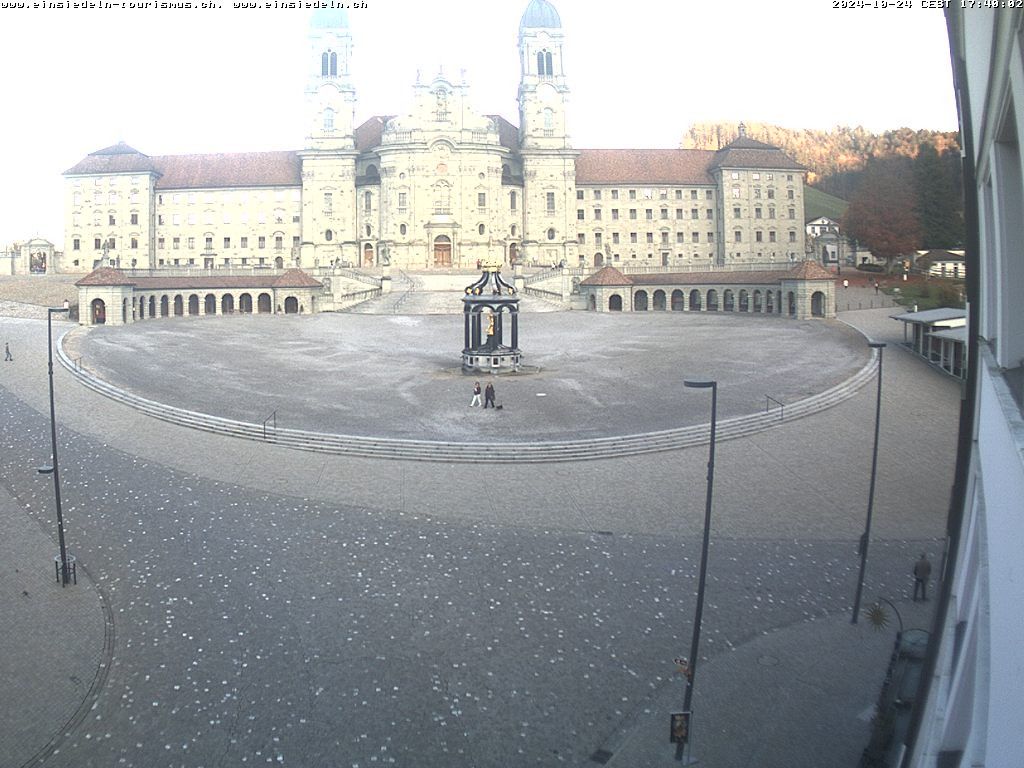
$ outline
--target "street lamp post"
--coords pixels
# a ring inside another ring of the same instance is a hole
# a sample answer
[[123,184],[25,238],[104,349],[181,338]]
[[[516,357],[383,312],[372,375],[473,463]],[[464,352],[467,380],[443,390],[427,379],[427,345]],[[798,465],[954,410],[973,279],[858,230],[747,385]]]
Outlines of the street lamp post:
[[66,301],[65,306],[58,308],[48,308],[47,323],[49,399],[51,427],[52,466],[40,468],[38,472],[53,475],[60,557],[60,578],[62,587],[67,585],[71,578],[65,541],[60,489],[56,431],[53,373],[52,317],[54,313],[61,313],[70,311]]
[[878,356],[876,409],[872,460],[865,528],[860,540],[859,551],[861,558],[859,573],[854,600],[851,623],[856,624],[858,620],[865,572],[872,519],[875,488],[876,483],[881,404],[883,351],[886,346],[885,342],[869,342],[869,347],[877,350]]
[[[683,380],[686,388],[712,389],[709,453],[707,468],[706,499],[702,547],[699,574],[698,590],[687,675],[683,709],[686,714],[691,712],[694,682],[697,665],[706,581],[712,508],[717,410],[717,380]],[[682,760],[685,742],[677,742],[675,760]]]

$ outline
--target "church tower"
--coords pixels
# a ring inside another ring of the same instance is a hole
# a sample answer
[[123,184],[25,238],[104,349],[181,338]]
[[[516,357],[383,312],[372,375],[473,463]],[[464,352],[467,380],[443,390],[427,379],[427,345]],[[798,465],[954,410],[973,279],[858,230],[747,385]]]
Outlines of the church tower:
[[576,210],[575,160],[577,153],[571,149],[567,127],[566,110],[569,94],[563,67],[564,35],[559,14],[549,0],[531,0],[520,21],[518,42],[521,67],[521,77],[518,96],[520,119],[519,135],[524,174],[524,220],[523,245],[525,258],[546,263],[565,263],[576,266]]
[[302,242],[298,262],[303,267],[325,266],[340,261],[358,262],[358,238],[356,218],[354,117],[355,93],[350,71],[352,38],[346,10],[321,8],[312,13],[308,36],[307,84],[305,90],[307,133],[305,148],[300,154],[302,161]]

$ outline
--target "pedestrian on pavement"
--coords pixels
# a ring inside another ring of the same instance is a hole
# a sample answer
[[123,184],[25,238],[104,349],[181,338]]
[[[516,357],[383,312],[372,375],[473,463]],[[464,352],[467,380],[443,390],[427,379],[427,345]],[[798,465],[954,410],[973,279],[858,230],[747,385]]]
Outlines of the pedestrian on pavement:
[[917,601],[918,590],[920,590],[922,601],[927,601],[926,590],[931,571],[931,563],[923,552],[913,568],[914,582],[914,586],[913,601]]
[[8,342],[5,342],[5,356],[4,361],[13,361],[13,357],[10,351],[9,344]]
[[844,289],[848,288],[849,284],[849,280],[848,279],[844,279],[843,281],[843,285]]
[[879,292],[879,282],[876,280],[874,283],[874,289],[876,294],[880,293]]
[[493,409],[495,406],[495,391],[492,383],[488,383],[485,388],[484,393],[484,403],[483,407],[487,408],[489,404]]
[[473,393],[473,397],[470,404],[470,407],[474,407],[481,406],[481,386],[478,380],[474,385]]

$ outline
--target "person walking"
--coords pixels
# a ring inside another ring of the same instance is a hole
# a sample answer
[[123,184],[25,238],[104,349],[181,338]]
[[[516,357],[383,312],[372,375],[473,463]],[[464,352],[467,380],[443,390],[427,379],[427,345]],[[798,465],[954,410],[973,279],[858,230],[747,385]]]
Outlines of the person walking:
[[493,408],[495,407],[495,392],[493,384],[489,383],[485,386],[484,395],[484,403],[483,407],[486,408],[489,406]]
[[473,397],[470,404],[470,407],[474,407],[481,406],[481,384],[477,381],[474,385],[473,393]]
[[922,601],[927,601],[926,590],[931,571],[931,563],[923,552],[913,568],[914,582],[914,586],[913,601],[917,601],[918,592],[920,591]]
[[5,356],[4,361],[13,361],[13,357],[10,351],[9,344],[8,342],[5,342]]

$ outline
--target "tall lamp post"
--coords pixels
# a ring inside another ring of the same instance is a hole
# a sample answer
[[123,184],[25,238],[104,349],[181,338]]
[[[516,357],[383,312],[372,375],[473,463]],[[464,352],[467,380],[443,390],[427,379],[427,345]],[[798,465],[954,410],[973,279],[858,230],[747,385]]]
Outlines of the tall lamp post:
[[860,540],[859,551],[861,558],[859,573],[854,600],[851,622],[856,625],[860,608],[872,519],[876,480],[879,436],[882,381],[883,350],[887,344],[883,342],[869,342],[869,347],[878,351],[877,388],[873,451],[865,528]]
[[52,317],[54,313],[62,313],[70,311],[66,301],[65,306],[58,308],[48,308],[47,320],[49,397],[51,428],[52,462],[51,466],[39,468],[39,472],[43,474],[52,474],[54,482],[58,535],[60,555],[60,579],[62,587],[67,585],[71,579],[68,556],[66,548],[62,512],[58,462],[53,379]]
[[[698,592],[695,613],[683,708],[684,713],[691,713],[694,682],[697,663],[705,591],[712,508],[717,410],[717,380],[683,380],[686,388],[712,389],[709,455],[707,467],[706,499],[701,558],[699,572]],[[679,740],[676,746],[675,760],[682,760],[685,743]],[[690,740],[688,731],[685,740]]]

